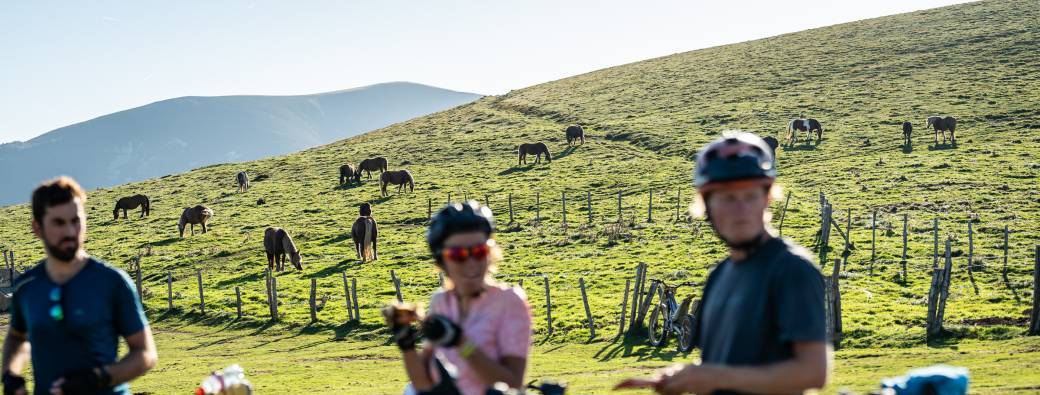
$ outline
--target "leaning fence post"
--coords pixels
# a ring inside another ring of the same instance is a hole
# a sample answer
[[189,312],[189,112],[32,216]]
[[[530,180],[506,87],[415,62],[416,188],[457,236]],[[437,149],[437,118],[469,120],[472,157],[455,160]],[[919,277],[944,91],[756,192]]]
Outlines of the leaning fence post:
[[205,315],[205,306],[204,297],[203,284],[201,270],[197,270],[198,292],[199,290],[200,303],[199,305],[201,314]]
[[[791,196],[791,192],[788,192],[781,214],[778,231],[780,236],[782,236],[783,226],[786,217],[786,213],[787,209]],[[678,205],[677,207],[677,216],[678,214]]]
[[636,325],[636,318],[640,301],[642,296],[641,292],[642,286],[642,274],[645,269],[643,263],[638,263],[636,269],[632,299],[632,304],[629,327],[629,331],[632,331]]
[[509,224],[512,224],[514,221],[513,199],[513,197],[512,192],[508,194],[509,217]]
[[595,326],[592,314],[591,313],[587,297],[584,279],[580,277],[579,280],[579,286],[587,319],[588,324],[590,332],[590,340],[595,338]]
[[485,206],[489,208],[490,210],[490,204],[489,195],[485,193],[484,195],[485,201]]
[[349,285],[345,271],[341,273],[343,282],[345,298],[345,307],[347,311],[348,315],[348,321],[353,321],[354,317],[353,311],[351,305],[351,299]]
[[167,272],[167,278],[168,298],[167,296],[168,302],[168,309],[171,310],[173,309],[173,298],[172,285],[173,279],[172,274],[171,272]]
[[311,278],[310,296],[309,301],[311,321],[313,322],[317,321],[316,310],[316,278]]
[[626,279],[626,285],[622,303],[619,324],[619,329],[616,338],[623,336],[625,326],[626,314],[628,304],[628,300],[631,284],[631,279]]
[[391,268],[390,273],[393,285],[395,289],[396,295],[398,302],[403,302],[403,298],[401,293],[399,280],[396,276],[395,271]]
[[1033,286],[1033,302],[1031,316],[1029,335],[1036,336],[1040,335],[1040,245],[1035,245],[1035,254]]
[[235,286],[236,297],[237,319],[241,320],[242,316],[242,308],[241,291],[239,286]]
[[356,278],[351,278],[351,290],[354,307],[354,316],[355,320],[360,321],[359,301],[357,297],[357,285]]
[[551,336],[553,330],[552,323],[551,308],[551,304],[549,284],[549,280],[547,275],[543,275],[543,281],[545,294],[546,306],[546,315],[548,332],[547,335]]

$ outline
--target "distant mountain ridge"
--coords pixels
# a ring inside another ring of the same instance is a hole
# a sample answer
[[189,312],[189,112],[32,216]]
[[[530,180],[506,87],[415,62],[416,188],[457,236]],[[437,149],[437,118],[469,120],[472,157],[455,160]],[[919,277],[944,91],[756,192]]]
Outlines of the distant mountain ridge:
[[217,163],[250,160],[293,152],[350,137],[399,122],[464,104],[480,98],[479,94],[459,92],[408,82],[394,82],[317,94],[290,96],[227,96],[207,97],[189,96],[165,100],[103,116],[54,130],[24,142],[0,144],[0,205],[26,202],[33,185],[45,179],[63,174],[73,176],[89,189],[116,185],[184,171]]

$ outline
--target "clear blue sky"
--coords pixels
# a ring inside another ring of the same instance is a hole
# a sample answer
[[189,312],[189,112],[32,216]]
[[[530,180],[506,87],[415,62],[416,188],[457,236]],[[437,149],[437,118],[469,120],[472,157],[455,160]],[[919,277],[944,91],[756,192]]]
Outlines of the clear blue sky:
[[247,94],[287,95],[323,92],[390,81],[413,81],[461,91],[495,94],[598,69],[664,55],[850,21],[941,6],[962,1],[940,0],[889,0],[855,1],[802,0],[782,1],[595,1],[471,1],[77,1],[63,2],[7,1],[0,3],[0,142],[24,140],[62,126],[172,97]]

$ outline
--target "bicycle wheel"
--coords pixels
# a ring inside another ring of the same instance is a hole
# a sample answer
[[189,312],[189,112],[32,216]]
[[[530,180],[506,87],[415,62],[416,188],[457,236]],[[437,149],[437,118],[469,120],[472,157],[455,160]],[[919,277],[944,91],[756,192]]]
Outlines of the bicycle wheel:
[[659,303],[660,304],[655,305],[649,318],[648,327],[648,337],[650,344],[657,347],[661,347],[666,343],[668,331],[667,326],[667,313],[664,305]]
[[688,314],[682,318],[680,335],[677,344],[678,351],[683,352],[689,352],[693,349],[694,323],[694,317],[692,314]]

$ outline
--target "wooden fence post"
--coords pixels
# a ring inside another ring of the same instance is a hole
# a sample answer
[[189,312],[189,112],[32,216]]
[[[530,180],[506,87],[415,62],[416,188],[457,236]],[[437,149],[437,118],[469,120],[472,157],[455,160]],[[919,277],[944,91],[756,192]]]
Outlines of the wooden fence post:
[[135,260],[135,264],[136,268],[135,273],[135,283],[138,296],[140,303],[144,306],[144,299],[142,281],[141,256],[137,256]]
[[[681,188],[677,190],[677,195],[675,207],[675,222],[679,222],[680,218],[681,193]],[[780,227],[782,231],[782,218],[784,217],[781,217],[781,225]]]
[[945,307],[948,296],[948,292],[952,275],[951,241],[951,239],[947,238],[945,246],[945,263],[943,271],[943,278],[938,307],[937,312],[938,325],[940,330],[942,329],[944,318]]
[[821,265],[826,265],[829,246],[829,236],[832,219],[832,206],[826,202],[823,207],[823,212],[820,235],[820,242],[819,246],[820,252],[820,259]]
[[652,216],[653,196],[653,190],[651,189],[650,188],[649,192],[648,213],[647,222],[652,222]]
[[907,253],[908,231],[908,214],[904,214],[903,217],[902,245],[902,256],[901,260],[902,272],[902,276],[903,284],[906,284],[908,282],[907,271]]
[[278,310],[278,299],[277,280],[277,276],[271,276],[271,289],[272,311],[272,320],[278,320],[279,313]]
[[241,320],[242,316],[242,308],[241,291],[239,286],[235,286],[236,297],[237,317],[237,319]]
[[508,193],[509,219],[509,224],[511,224],[514,222],[514,218],[513,201],[512,193]]
[[393,285],[395,289],[396,295],[396,297],[399,303],[404,301],[401,293],[399,280],[396,276],[395,271],[391,268],[390,273]]
[[546,306],[546,312],[547,326],[548,330],[547,335],[550,337],[553,331],[552,323],[551,308],[551,304],[549,284],[549,280],[547,275],[543,275],[543,281],[545,294]]
[[832,272],[832,279],[831,283],[833,296],[834,330],[834,348],[836,349],[840,348],[840,344],[843,337],[842,312],[840,286],[839,269],[840,265],[838,260],[835,260]]
[[343,282],[345,298],[345,307],[347,311],[348,315],[348,321],[354,321],[354,313],[351,304],[351,300],[349,284],[347,278],[345,271],[341,273]]
[[589,328],[590,332],[590,340],[595,338],[595,326],[592,314],[591,313],[587,297],[584,279],[580,277],[579,280],[579,285]]
[[619,225],[621,223],[623,219],[622,210],[622,193],[619,189],[617,196],[618,217],[618,221]]
[[933,269],[938,268],[938,235],[939,231],[938,226],[938,218],[934,218],[933,221]]
[[562,192],[562,225],[565,229],[567,227],[566,210],[566,191]]
[[485,193],[484,195],[485,201],[485,206],[489,208],[490,210],[490,204],[489,195]]
[[587,208],[588,224],[591,225],[593,221],[592,205],[591,198],[591,192],[587,190]]
[[832,283],[832,279],[830,276],[821,274],[824,284],[825,312],[826,334],[826,339],[834,344],[836,341],[834,330],[835,327],[834,322],[834,300]]
[[[786,216],[786,213],[791,196],[792,192],[789,191],[785,199],[785,203],[782,210],[780,219],[779,223],[779,227],[778,231],[780,236],[782,236],[783,227]],[[677,216],[678,214],[678,205],[677,207]]]
[[452,201],[451,200],[451,192],[448,192],[447,197],[447,202],[446,204],[450,205]]
[[536,192],[536,222],[540,223],[541,219],[540,214],[540,192]]
[[852,244],[851,239],[851,208],[847,208],[847,212],[846,233],[844,249],[842,256],[842,266],[846,271],[848,270],[847,265],[848,259],[847,259],[851,251]]
[[1003,246],[1003,261],[1002,276],[1005,283],[1008,284],[1009,282],[1007,275],[1008,256],[1009,246],[1009,229],[1007,224],[1004,227],[1003,237],[1004,241]]
[[1033,302],[1031,314],[1030,327],[1028,334],[1032,336],[1036,336],[1040,335],[1040,245],[1035,245],[1035,254],[1033,286]]
[[628,304],[628,300],[631,284],[631,279],[626,279],[626,285],[622,303],[619,324],[619,328],[617,336],[614,338],[618,338],[623,335],[625,326],[626,314]]
[[172,274],[171,272],[167,272],[167,276],[168,300],[168,309],[171,310],[173,309],[173,298],[172,285],[173,279]]
[[200,301],[200,310],[201,314],[205,315],[205,306],[204,297],[203,284],[201,270],[197,270],[198,289],[199,293]]
[[311,278],[311,282],[309,302],[311,321],[313,322],[317,321],[316,310],[316,278]]
[[876,258],[876,225],[877,209],[872,210],[871,225],[872,234],[871,253],[871,261],[869,271],[869,275],[873,276],[873,270]]
[[357,285],[356,278],[351,278],[351,291],[354,307],[354,319],[360,322],[360,316],[359,301],[357,295]]
[[644,263],[639,263],[636,268],[635,277],[633,285],[634,285],[632,299],[632,305],[629,326],[630,333],[636,325],[636,318],[638,311],[638,306],[642,297],[641,293],[642,285],[642,274],[645,269]]
[[432,198],[428,198],[428,220],[432,219]]

